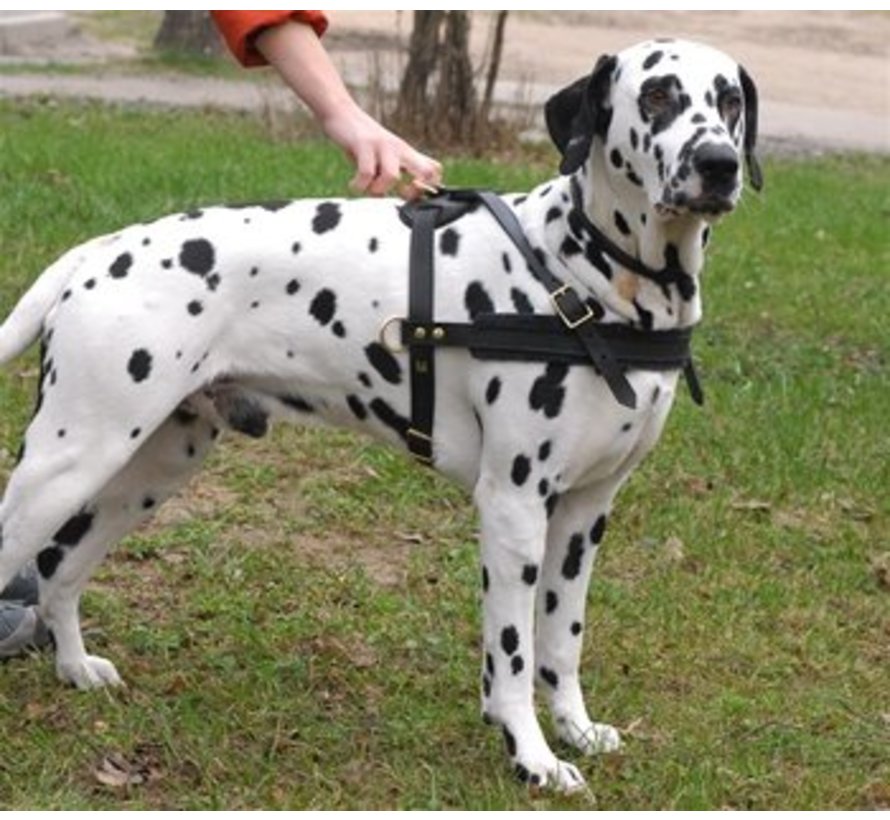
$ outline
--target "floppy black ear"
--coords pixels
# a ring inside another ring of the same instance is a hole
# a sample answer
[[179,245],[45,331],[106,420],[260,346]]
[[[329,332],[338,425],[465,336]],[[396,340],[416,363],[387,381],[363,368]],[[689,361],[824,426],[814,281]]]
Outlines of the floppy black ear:
[[756,85],[743,67],[739,66],[739,74],[744,97],[745,115],[745,128],[744,147],[745,157],[751,184],[755,190],[760,191],[763,186],[763,178],[762,171],[755,153],[758,125],[758,99]]
[[605,136],[611,117],[611,110],[606,105],[612,74],[618,61],[614,56],[605,55],[599,58],[591,75],[580,79],[558,92],[548,100],[545,106],[545,120],[552,140],[562,155],[560,173],[571,174],[584,164],[589,156],[594,136]]

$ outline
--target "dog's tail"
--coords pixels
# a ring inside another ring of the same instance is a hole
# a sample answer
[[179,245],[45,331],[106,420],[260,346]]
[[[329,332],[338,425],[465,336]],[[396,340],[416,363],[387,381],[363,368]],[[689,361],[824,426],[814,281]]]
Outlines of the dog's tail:
[[102,236],[71,249],[47,268],[20,300],[0,328],[0,365],[5,364],[20,355],[37,340],[44,326],[45,319],[54,305],[59,301],[73,275],[82,265],[90,249],[96,245],[108,241],[108,237]]

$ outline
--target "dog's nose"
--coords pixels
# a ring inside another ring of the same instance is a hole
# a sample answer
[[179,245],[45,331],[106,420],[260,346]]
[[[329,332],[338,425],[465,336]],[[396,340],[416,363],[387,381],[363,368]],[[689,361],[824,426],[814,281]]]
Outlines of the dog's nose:
[[736,152],[730,145],[713,143],[704,143],[696,149],[693,158],[693,164],[694,168],[701,178],[705,188],[720,188],[734,184],[739,168],[739,160]]

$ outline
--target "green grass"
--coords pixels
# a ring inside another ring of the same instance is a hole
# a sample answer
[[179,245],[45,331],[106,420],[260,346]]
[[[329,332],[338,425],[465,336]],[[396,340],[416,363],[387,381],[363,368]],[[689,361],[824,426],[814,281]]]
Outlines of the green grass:
[[[887,422],[890,286],[888,249],[890,161],[852,157],[767,163],[767,190],[716,230],[705,283],[705,321],[696,341],[708,402],[702,411],[681,395],[660,445],[620,497],[590,596],[584,675],[596,716],[629,728],[625,753],[597,761],[579,761],[601,808],[866,808],[890,805],[890,625],[887,580],[877,571],[890,552],[890,439]],[[46,655],[0,665],[0,807],[13,809],[260,808],[590,808],[587,798],[533,798],[512,781],[497,734],[477,718],[479,598],[474,513],[463,494],[405,460],[349,434],[287,428],[260,442],[227,440],[195,483],[104,563],[82,606],[89,645],[115,660],[130,686],[119,692],[78,693],[58,686]],[[202,203],[328,194],[344,190],[349,167],[333,148],[320,143],[270,141],[250,118],[46,104],[0,104],[0,306],[4,315],[45,264],[71,244],[122,225]],[[33,352],[0,373],[0,473],[7,476],[32,404],[37,362]],[[449,182],[520,190],[546,177],[548,167],[447,161]],[[142,781],[113,787],[96,774],[108,758],[129,764]]]

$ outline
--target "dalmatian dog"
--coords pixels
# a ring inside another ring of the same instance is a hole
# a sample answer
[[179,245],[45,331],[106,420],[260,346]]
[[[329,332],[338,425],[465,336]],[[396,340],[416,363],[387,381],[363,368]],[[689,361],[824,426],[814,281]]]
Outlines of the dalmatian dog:
[[[409,232],[393,199],[311,200],[195,210],[128,227],[68,251],[39,277],[0,328],[0,361],[8,362],[39,339],[43,350],[38,402],[0,508],[0,588],[31,559],[40,569],[40,613],[54,636],[58,677],[83,689],[121,683],[112,662],[86,653],[79,624],[79,599],[91,573],[114,543],[149,517],[195,473],[223,429],[260,437],[274,419],[348,426],[405,449],[409,429],[410,385],[407,356],[380,335],[389,318],[406,315]],[[616,493],[659,437],[676,391],[678,372],[628,371],[638,406],[621,406],[593,366],[475,359],[464,349],[437,351],[434,467],[472,492],[480,516],[483,616],[482,709],[485,719],[501,728],[512,767],[522,781],[567,792],[584,784],[579,768],[553,753],[535,713],[535,688],[547,703],[558,739],[586,755],[616,750],[620,743],[617,730],[588,716],[579,675],[586,591]],[[739,202],[746,158],[755,183],[756,89],[745,71],[726,55],[691,41],[651,41],[600,59],[592,73],[557,93],[546,105],[548,128],[561,156],[561,174],[525,195],[506,196],[535,252],[553,274],[581,294],[600,321],[649,329],[688,328],[701,319],[700,271],[712,224]],[[486,312],[553,314],[553,301],[490,214],[480,208],[435,232],[436,312],[441,321],[466,321]],[[658,284],[625,268],[592,243],[585,226],[592,222],[624,251],[655,270],[670,262],[685,272],[685,286]]]

